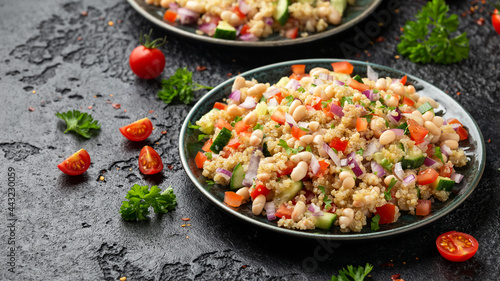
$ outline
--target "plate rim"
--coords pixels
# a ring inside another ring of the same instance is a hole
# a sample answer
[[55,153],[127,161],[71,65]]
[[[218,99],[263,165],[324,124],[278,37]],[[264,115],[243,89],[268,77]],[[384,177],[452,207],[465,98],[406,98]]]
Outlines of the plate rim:
[[220,39],[207,36],[199,35],[195,33],[186,31],[168,24],[150,14],[136,2],[142,0],[127,0],[134,10],[140,14],[145,18],[157,26],[163,29],[176,34],[193,40],[222,46],[243,47],[272,47],[293,46],[308,43],[326,38],[344,32],[368,17],[382,2],[384,0],[372,0],[367,9],[362,12],[355,18],[345,23],[339,25],[327,31],[318,33],[309,36],[291,40],[269,41],[241,41]]
[[321,239],[341,241],[354,241],[383,238],[397,235],[423,227],[432,223],[448,214],[462,204],[476,188],[484,172],[486,160],[486,155],[484,139],[479,126],[470,113],[459,103],[440,89],[428,82],[411,74],[385,66],[373,63],[354,60],[323,58],[317,59],[303,59],[286,61],[267,65],[252,69],[238,75],[245,77],[262,71],[263,70],[276,68],[294,64],[302,64],[327,63],[343,61],[347,61],[353,64],[369,66],[380,68],[393,72],[398,72],[405,75],[412,79],[422,81],[434,88],[442,95],[453,101],[471,120],[479,136],[477,142],[476,155],[482,159],[479,163],[478,171],[467,191],[456,198],[457,201],[441,209],[439,214],[430,216],[424,220],[419,221],[393,229],[366,233],[326,234],[306,232],[298,230],[283,228],[265,223],[247,216],[236,211],[217,199],[200,184],[189,169],[188,158],[183,149],[184,145],[186,132],[191,118],[202,105],[214,94],[221,88],[228,84],[233,82],[236,76],[219,84],[206,94],[194,105],[186,116],[181,128],[179,135],[179,152],[182,166],[191,181],[202,194],[214,204],[225,212],[230,214],[237,218],[249,223],[277,233],[304,238]]

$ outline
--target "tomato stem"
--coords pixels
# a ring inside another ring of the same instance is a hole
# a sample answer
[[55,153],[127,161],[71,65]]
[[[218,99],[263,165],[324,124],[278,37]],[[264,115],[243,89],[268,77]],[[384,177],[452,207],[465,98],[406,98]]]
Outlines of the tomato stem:
[[142,30],[140,36],[140,44],[144,46],[145,48],[152,49],[158,48],[164,44],[166,43],[166,36],[163,38],[158,38],[152,41],[151,42],[151,37],[153,30],[151,29],[149,33],[150,34],[142,34]]

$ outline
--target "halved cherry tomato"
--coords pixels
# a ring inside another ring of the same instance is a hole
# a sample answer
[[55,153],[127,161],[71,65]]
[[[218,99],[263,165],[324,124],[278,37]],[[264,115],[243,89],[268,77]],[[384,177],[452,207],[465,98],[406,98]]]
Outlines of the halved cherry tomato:
[[216,124],[215,126],[220,129],[222,129],[224,127],[231,131],[232,131],[233,128],[232,128],[231,124],[222,119],[219,119]]
[[227,191],[226,193],[225,191],[224,202],[224,203],[232,207],[239,207],[242,203],[244,198],[243,196],[231,191]]
[[275,213],[275,216],[280,218],[284,217],[287,219],[291,219],[292,211],[293,213],[293,208],[287,208],[289,207],[285,204],[282,204]]
[[286,120],[285,114],[281,108],[277,108],[271,117],[271,119],[280,124],[283,125],[285,124]]
[[360,91],[361,92],[365,91],[370,89],[369,85],[364,84],[357,81],[351,78],[350,77],[347,84],[352,88]]
[[447,163],[443,165],[440,169],[439,174],[440,176],[447,177],[449,178],[453,172],[453,164],[451,162],[447,162]]
[[199,151],[196,156],[195,159],[196,166],[201,169],[203,168],[203,165],[206,160],[207,162],[207,156],[205,156],[205,154]]
[[301,139],[299,138],[303,136],[307,133],[305,131],[295,126],[292,126],[291,131],[292,136],[296,139]]
[[334,137],[330,143],[329,146],[337,150],[338,151],[340,151],[344,152],[348,145],[349,144],[349,140],[344,140],[340,139],[342,138]]
[[368,123],[366,118],[364,118],[358,117],[356,121],[356,128],[358,132],[365,131],[367,129]]
[[417,180],[418,184],[423,185],[429,184],[435,182],[439,175],[437,171],[431,168],[429,168],[427,169],[422,171],[418,173],[417,178]]
[[419,216],[425,216],[429,214],[430,214],[431,210],[431,202],[432,201],[428,200],[419,199],[416,207],[416,215]]
[[291,68],[293,73],[296,74],[304,74],[305,72],[305,64],[299,64],[295,65],[292,65]]
[[393,222],[395,217],[395,214],[396,206],[392,204],[388,203],[380,207],[377,207],[376,210],[375,215],[378,214],[380,215],[380,219],[379,224],[388,224]]
[[436,241],[436,246],[440,254],[446,259],[450,261],[457,262],[461,262],[470,259],[477,252],[478,246],[478,241],[472,236],[468,234],[460,232],[455,231],[451,231],[446,233],[439,235]]
[[235,124],[234,128],[237,134],[238,134],[249,129],[251,127],[250,125],[246,125],[243,121],[240,121]]
[[60,163],[57,167],[64,173],[68,175],[79,175],[85,172],[89,168],[91,160],[88,153],[85,149],[81,149]]
[[492,24],[495,30],[499,35],[500,33],[500,15],[498,9],[495,9],[493,13],[492,14]]
[[163,168],[163,164],[160,156],[152,147],[148,146],[144,146],[141,150],[140,152],[139,159],[139,169],[143,174],[150,175],[155,174],[161,172]]
[[234,13],[241,19],[243,19],[247,16],[243,13],[242,13],[238,6],[233,6],[231,10]]
[[353,65],[346,61],[342,62],[336,62],[331,64],[334,72],[342,73],[347,74],[351,74],[353,71]]
[[151,121],[146,117],[146,118],[141,119],[123,127],[119,128],[120,132],[128,139],[132,141],[142,141],[149,137],[152,132],[153,128],[153,125]]
[[252,134],[252,132],[248,131],[244,131],[240,132],[238,136],[241,138],[250,138]]
[[228,142],[227,146],[234,149],[237,149],[241,144],[238,138],[233,138]]
[[220,110],[226,110],[228,106],[227,104],[219,102],[215,102],[214,106],[212,107],[215,108],[216,108]]
[[320,166],[320,168],[317,174],[316,173],[316,177],[322,177],[324,173],[328,168],[329,167],[329,163],[325,162],[327,161],[322,160],[318,161],[318,162]]
[[261,184],[257,184],[255,187],[250,190],[250,195],[252,199],[254,199],[258,196],[262,194],[262,195],[266,196],[268,195],[270,191],[265,185]]
[[298,27],[294,27],[292,28],[291,28],[285,31],[285,37],[291,39],[295,39],[297,37],[298,33]]
[[164,19],[170,22],[175,22],[175,21],[177,17],[177,13],[174,12],[170,10],[167,10],[164,14],[163,20]]
[[400,79],[400,83],[403,85],[405,85],[407,81],[407,75],[406,75]]
[[211,152],[210,148],[213,143],[213,141],[214,140],[210,139],[206,141],[202,148],[203,151],[207,152]]
[[322,110],[322,99],[320,97],[314,96],[313,96],[311,100],[311,105],[314,109],[318,110]]
[[425,137],[428,133],[428,130],[418,124],[415,120],[411,119],[409,119],[407,123],[408,123],[408,129],[410,133],[410,137],[417,145],[423,142]]

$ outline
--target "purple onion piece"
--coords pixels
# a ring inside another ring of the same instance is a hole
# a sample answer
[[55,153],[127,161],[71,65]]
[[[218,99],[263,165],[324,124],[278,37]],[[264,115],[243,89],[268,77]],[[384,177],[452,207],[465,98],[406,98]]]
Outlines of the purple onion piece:
[[363,157],[368,157],[374,154],[374,153],[379,151],[381,147],[380,143],[377,141],[375,140],[370,142],[367,148],[363,153]]
[[427,156],[424,160],[424,165],[428,167],[431,167],[437,164],[438,162],[428,157]]
[[246,33],[248,34],[245,34],[238,37],[243,41],[258,41],[259,39],[255,35],[251,33]]
[[399,108],[400,107],[396,107],[396,109],[392,111],[391,111],[387,114],[389,121],[396,124],[397,123],[401,120],[402,114]]
[[173,11],[171,12],[176,12],[176,14],[179,8],[179,5],[176,3],[170,3],[168,7],[169,7],[169,10]]
[[404,171],[403,171],[401,162],[399,162],[394,165],[394,172],[397,177],[401,180],[405,179],[404,178]]
[[371,168],[373,173],[376,173],[377,177],[379,177],[379,178],[385,175],[385,171],[384,168],[375,161],[371,161]]
[[241,94],[240,90],[236,90],[234,91],[230,94],[228,98],[238,102],[239,103],[241,98]]
[[330,112],[331,112],[335,115],[341,117],[345,116],[344,115],[342,107],[339,106],[333,103],[332,103],[330,108]]
[[454,180],[456,183],[460,183],[464,177],[464,175],[457,173],[455,173],[453,172],[450,177],[450,179]]
[[323,211],[322,213],[321,208],[313,203],[311,203],[308,208],[309,211],[313,213],[312,215],[315,216],[323,216]]
[[238,3],[239,11],[240,9],[241,13],[245,14],[245,15],[251,10],[251,6],[247,4],[244,0],[239,0]]
[[264,21],[266,25],[270,25],[270,26],[274,24],[274,21],[272,17],[266,17],[265,16]]
[[286,88],[294,91],[298,89],[300,87],[300,83],[296,80],[294,79],[290,79],[290,80],[285,87]]
[[444,154],[447,156],[449,156],[452,152],[450,148],[445,144],[441,145],[441,150],[443,153]]
[[264,208],[266,212],[267,218],[270,222],[271,221],[276,219],[275,213],[276,209],[275,208],[274,202],[267,202],[264,207]]
[[180,23],[184,25],[188,25],[196,23],[200,15],[200,14],[186,8],[178,8],[177,12],[179,16]]
[[354,173],[356,177],[359,177],[363,175],[364,173],[364,172],[361,168],[358,162],[356,161],[355,156],[356,155],[354,151],[347,156],[349,166]]
[[372,81],[374,81],[378,80],[379,76],[377,72],[376,73],[370,65],[367,65],[367,78]]
[[270,87],[266,90],[267,91],[263,93],[263,96],[267,99],[268,99],[274,96],[280,92],[280,89],[278,88]]
[[291,126],[289,127],[293,127],[294,126],[298,128],[299,126],[292,116],[288,113],[285,113],[286,122]]
[[216,171],[216,173],[220,174],[222,176],[227,180],[229,180],[231,178],[232,174],[233,173],[225,169],[221,168],[217,168]]
[[404,130],[402,129],[395,128],[393,129],[383,130],[386,131],[392,131],[394,132],[396,136],[400,137],[404,136]]
[[198,26],[199,31],[200,30],[207,34],[207,35],[212,36],[215,34],[216,24],[214,23],[204,23]]
[[409,175],[403,179],[403,181],[405,185],[409,185],[413,183],[414,182],[416,178],[415,175],[411,174]]
[[279,105],[276,99],[275,98],[271,98],[268,102],[268,106],[273,107],[277,107]]
[[333,84],[343,86],[345,85],[345,83],[341,81],[337,80],[336,79],[333,83]]
[[335,153],[331,147],[330,147],[325,143],[323,143],[323,148],[330,157],[335,164],[339,167],[341,166],[341,161],[337,154]]
[[252,186],[254,178],[256,177],[260,161],[261,156],[257,154],[258,149],[254,150],[250,158],[249,166],[247,172],[245,173],[245,177],[242,183],[244,187],[245,186],[248,187]]
[[318,161],[314,155],[315,154],[312,154],[311,161],[309,166],[309,170],[312,172],[313,176],[316,176],[320,169],[320,165]]
[[330,75],[325,73],[324,73],[320,73],[318,77],[320,78],[318,79],[327,80],[328,82]]
[[240,103],[239,107],[247,109],[252,109],[256,107],[257,103],[253,97],[246,97],[245,101],[241,104]]
[[344,167],[348,165],[348,160],[346,159],[341,159],[340,162],[341,165],[339,166]]

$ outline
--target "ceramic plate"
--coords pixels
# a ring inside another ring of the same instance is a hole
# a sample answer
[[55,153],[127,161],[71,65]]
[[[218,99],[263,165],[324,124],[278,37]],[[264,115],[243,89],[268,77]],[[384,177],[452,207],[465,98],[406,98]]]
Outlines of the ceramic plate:
[[344,13],[341,24],[337,26],[329,26],[326,31],[308,36],[303,38],[289,39],[281,37],[276,33],[268,37],[255,42],[242,41],[238,40],[227,40],[210,37],[206,35],[199,35],[195,33],[196,29],[194,26],[184,26],[177,23],[171,23],[163,20],[164,8],[146,4],[144,0],[127,0],[132,7],[148,20],[156,25],[176,34],[185,37],[199,41],[221,45],[247,47],[269,47],[293,45],[310,42],[337,34],[352,27],[371,14],[383,0],[357,0],[355,6],[349,6]]
[[[412,75],[383,66],[372,64],[369,65],[382,77],[398,77],[408,76],[408,83],[412,83],[419,92],[420,96],[433,97],[441,106],[435,111],[445,118],[454,117],[461,121],[469,133],[469,138],[461,143],[470,162],[464,167],[458,168],[457,172],[464,175],[462,182],[456,185],[447,202],[436,201],[433,205],[431,214],[425,217],[410,215],[403,212],[397,223],[382,225],[377,232],[371,231],[368,223],[360,233],[341,233],[336,225],[329,231],[316,230],[310,231],[302,231],[279,228],[275,221],[268,221],[265,216],[254,216],[251,211],[251,204],[246,204],[238,208],[231,208],[223,203],[224,193],[229,189],[225,186],[215,185],[211,186],[207,185],[206,178],[202,176],[202,170],[197,168],[194,161],[196,153],[201,150],[202,143],[197,141],[198,130],[187,128],[190,121],[193,125],[203,115],[210,110],[216,101],[220,101],[229,95],[234,79],[233,78],[219,85],[198,101],[187,116],[180,132],[179,146],[182,165],[194,186],[201,194],[225,212],[257,227],[263,228],[277,232],[302,237],[341,240],[356,240],[372,238],[378,238],[402,233],[413,230],[428,224],[444,216],[460,205],[472,192],[478,183],[484,169],[485,159],[484,140],[476,123],[465,109],[452,98],[434,86]],[[262,67],[240,74],[248,80],[254,78],[260,82],[276,83],[283,76],[290,76],[292,64],[306,64],[306,72],[315,67],[322,67],[331,69],[331,63],[339,60],[329,59],[311,59],[283,62]],[[367,62],[350,61],[354,66],[354,73],[366,77]]]

